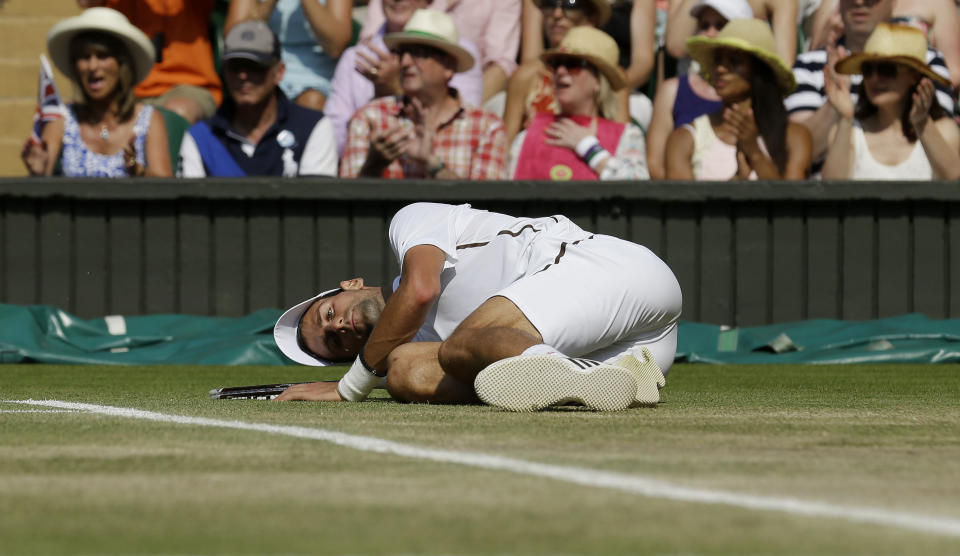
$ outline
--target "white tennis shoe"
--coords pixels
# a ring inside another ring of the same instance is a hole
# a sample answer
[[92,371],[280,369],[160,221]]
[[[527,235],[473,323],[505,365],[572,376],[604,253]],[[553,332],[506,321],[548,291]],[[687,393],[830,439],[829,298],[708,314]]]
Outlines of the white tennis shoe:
[[[488,366],[479,373],[474,384],[477,395],[486,404],[512,411],[537,411],[551,406],[574,402],[599,411],[614,411],[626,409],[639,400],[636,370],[591,360],[553,355],[521,355],[498,361]],[[644,402],[649,399],[649,392],[645,392]],[[656,387],[652,390],[659,400]]]
[[665,377],[649,349],[645,347],[641,351],[642,362],[638,357],[631,353],[626,354],[614,362],[614,365],[628,369],[635,375],[637,383],[637,390],[635,399],[630,407],[653,407],[659,403],[659,389],[665,386]]

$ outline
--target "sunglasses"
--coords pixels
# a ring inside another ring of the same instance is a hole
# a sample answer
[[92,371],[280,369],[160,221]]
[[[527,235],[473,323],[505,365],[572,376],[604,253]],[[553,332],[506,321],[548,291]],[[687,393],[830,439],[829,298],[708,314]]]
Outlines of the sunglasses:
[[592,7],[589,2],[582,0],[540,0],[540,7],[545,16],[553,13],[559,7],[562,11],[565,18],[572,19],[581,16],[586,11],[592,11]]
[[892,79],[897,78],[899,71],[899,67],[896,63],[890,62],[863,62],[861,65],[861,72],[865,79],[876,73],[878,77]]
[[565,67],[568,72],[572,75],[576,75],[585,69],[595,73],[595,68],[587,59],[573,56],[557,56],[552,57],[545,61],[546,66],[552,71],[556,71],[560,66]]
[[420,59],[433,58],[438,58],[446,55],[446,52],[436,48],[424,45],[411,44],[413,45],[402,45],[390,50],[390,51],[400,59],[405,54],[409,54],[411,57]]

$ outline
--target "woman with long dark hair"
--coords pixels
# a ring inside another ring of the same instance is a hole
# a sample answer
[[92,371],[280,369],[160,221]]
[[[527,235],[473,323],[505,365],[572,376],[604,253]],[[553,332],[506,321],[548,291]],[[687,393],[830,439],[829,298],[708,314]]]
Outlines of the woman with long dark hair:
[[721,108],[671,132],[667,142],[666,173],[668,179],[707,180],[751,179],[802,179],[806,177],[811,157],[811,139],[806,127],[789,121],[783,103],[784,96],[796,87],[792,71],[775,53],[774,39],[768,24],[756,19],[736,19],[730,21],[715,38],[696,36],[688,39],[688,49],[692,58],[699,62],[705,77],[715,89],[722,102]]
[[[825,179],[925,180],[936,179],[960,180],[960,134],[954,121],[946,116],[936,99],[933,80],[949,86],[949,81],[932,70],[926,62],[927,44],[922,32],[912,27],[880,23],[866,41],[863,52],[854,53],[838,61],[834,68],[826,68],[825,87],[829,100],[842,118],[831,131],[832,143],[828,150],[822,173]],[[856,103],[850,94],[849,74],[863,74]]]
[[40,145],[28,139],[21,156],[31,175],[52,175],[59,160],[64,176],[81,177],[172,176],[172,170],[166,129],[162,115],[150,106],[136,100],[133,87],[145,78],[153,65],[155,51],[149,39],[120,13],[110,8],[96,7],[55,24],[48,35],[47,44],[54,65],[73,82],[76,101],[67,106],[63,118],[51,121],[44,128]]

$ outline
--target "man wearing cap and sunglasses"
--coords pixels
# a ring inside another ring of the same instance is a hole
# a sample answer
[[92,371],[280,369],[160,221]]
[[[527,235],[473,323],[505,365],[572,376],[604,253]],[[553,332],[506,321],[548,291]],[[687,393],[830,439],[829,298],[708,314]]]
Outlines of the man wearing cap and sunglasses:
[[505,177],[506,145],[503,124],[497,116],[477,108],[463,105],[457,92],[448,85],[454,74],[469,69],[475,62],[473,56],[458,44],[459,34],[451,18],[440,11],[425,9],[415,11],[402,32],[386,34],[383,42],[399,57],[403,95],[376,99],[359,110],[350,121],[340,168],[340,177],[359,177],[465,179],[500,179]]
[[393,398],[401,401],[439,403],[485,403],[510,410],[531,411],[574,400],[598,411],[657,405],[664,375],[673,363],[682,300],[679,285],[670,268],[646,248],[620,239],[584,231],[564,216],[521,218],[460,206],[417,202],[400,210],[390,222],[389,240],[402,272],[390,287],[368,287],[361,278],[342,281],[340,287],[305,300],[283,313],[273,330],[278,347],[295,362],[317,366],[353,361],[351,368],[338,382],[320,382],[290,387],[277,400],[360,401],[383,382]]
[[301,107],[290,101],[279,88],[285,68],[281,58],[279,41],[269,27],[262,21],[247,21],[234,25],[225,38],[223,60],[224,83],[229,96],[211,119],[194,124],[184,136],[180,153],[180,176],[190,178],[213,176],[223,177],[266,176],[336,175],[337,158],[332,123],[320,112]]

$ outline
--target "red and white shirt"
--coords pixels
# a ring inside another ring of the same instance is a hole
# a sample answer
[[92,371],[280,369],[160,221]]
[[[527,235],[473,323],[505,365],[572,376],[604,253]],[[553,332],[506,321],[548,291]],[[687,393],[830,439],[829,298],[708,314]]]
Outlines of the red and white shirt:
[[[446,167],[466,180],[506,179],[506,140],[503,122],[498,116],[475,107],[461,106],[457,113],[438,128],[435,135],[433,152],[442,159]],[[398,125],[411,132],[415,125],[404,113],[406,98],[401,95],[376,99],[364,106],[352,117],[348,126],[346,143],[340,163],[340,177],[357,177],[368,155],[371,136],[375,133],[382,133]],[[382,177],[391,179],[428,177],[426,165],[402,154],[384,170]]]

